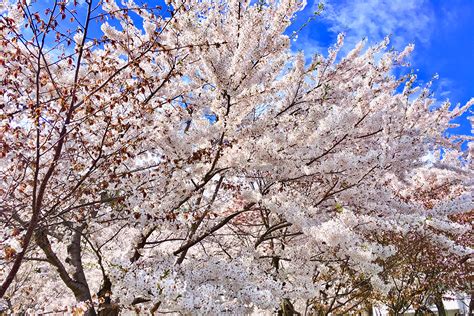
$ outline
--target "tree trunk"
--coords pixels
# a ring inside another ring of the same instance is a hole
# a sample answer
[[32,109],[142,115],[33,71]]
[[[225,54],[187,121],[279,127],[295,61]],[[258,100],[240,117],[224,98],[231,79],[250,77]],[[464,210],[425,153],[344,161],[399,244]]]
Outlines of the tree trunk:
[[98,311],[98,316],[118,316],[120,309],[117,304],[113,304],[110,297],[112,293],[111,289],[112,285],[110,280],[108,276],[104,273],[104,280],[101,288],[99,292],[97,293],[100,300]]
[[368,306],[367,307],[366,311],[368,316],[374,316],[373,305],[371,304]]
[[469,316],[474,315],[474,290],[472,291],[471,292],[469,307]]
[[282,301],[280,304],[280,308],[278,312],[278,316],[300,316],[301,314],[296,311],[295,310],[290,300],[285,298]]
[[101,304],[101,306],[98,312],[98,316],[118,316],[119,314],[120,309],[118,305],[116,304],[108,303],[110,304]]
[[442,298],[442,296],[441,294],[437,294],[435,298],[435,304],[437,308],[438,314],[440,316],[446,316],[446,312]]
[[[72,291],[77,302],[92,302],[90,291],[85,276],[82,265],[80,242],[81,238],[80,231],[76,230],[73,236],[72,241],[67,250],[68,256],[66,262],[74,266],[75,270],[72,276],[68,273],[65,267],[52,248],[46,233],[44,230],[38,230],[35,234],[35,240],[37,244],[43,251],[49,263],[55,267],[66,286]],[[92,306],[83,314],[86,316],[95,316],[96,314],[95,310]]]

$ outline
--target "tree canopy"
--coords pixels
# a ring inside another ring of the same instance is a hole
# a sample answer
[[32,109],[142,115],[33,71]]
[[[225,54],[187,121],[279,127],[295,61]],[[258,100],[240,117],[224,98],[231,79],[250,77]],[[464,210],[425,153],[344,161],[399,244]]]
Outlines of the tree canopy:
[[388,49],[389,40],[367,48],[363,40],[345,56],[337,55],[343,45],[343,34],[326,55],[314,55],[311,60],[290,50],[290,37],[284,32],[304,3],[297,1],[225,1],[171,0],[164,8],[111,0],[54,1],[48,9],[40,11],[34,2],[20,1],[0,6],[0,250],[1,310],[41,312],[64,311],[89,315],[134,311],[138,313],[174,312],[212,314],[262,311],[324,315],[357,311],[383,302],[396,314],[411,306],[423,307],[429,297],[438,297],[449,290],[469,291],[469,266],[472,253],[473,168],[474,145],[463,151],[459,146],[473,136],[447,135],[444,131],[474,103],[454,107],[431,98],[430,84],[419,85],[414,74],[395,77],[394,69],[403,68],[413,45],[400,52]]

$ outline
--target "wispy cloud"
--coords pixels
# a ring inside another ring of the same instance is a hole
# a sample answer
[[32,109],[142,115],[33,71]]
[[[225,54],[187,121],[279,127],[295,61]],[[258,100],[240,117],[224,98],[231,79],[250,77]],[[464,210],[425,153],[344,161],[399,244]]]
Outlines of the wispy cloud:
[[455,87],[455,83],[451,80],[447,78],[441,78],[435,85],[436,89],[435,92],[440,98],[445,99],[449,98],[450,95]]
[[370,44],[380,41],[388,35],[392,35],[391,42],[397,49],[402,49],[405,45],[417,41],[423,43],[428,43],[432,34],[431,27],[434,20],[434,13],[432,8],[428,2],[424,0],[366,0],[362,1],[346,0],[328,0],[325,6],[326,8],[323,16],[330,25],[330,30],[337,33],[342,32],[346,33],[346,41],[349,46],[359,41],[363,38],[368,38]]

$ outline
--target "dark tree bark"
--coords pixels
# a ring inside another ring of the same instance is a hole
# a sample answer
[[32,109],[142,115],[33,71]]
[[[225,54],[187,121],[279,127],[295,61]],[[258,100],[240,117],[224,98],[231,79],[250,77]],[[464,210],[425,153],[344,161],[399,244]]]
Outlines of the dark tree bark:
[[[66,286],[72,291],[77,302],[83,302],[92,301],[90,292],[83,268],[81,257],[81,238],[82,231],[80,228],[74,232],[71,243],[68,248],[68,253],[69,257],[65,261],[74,266],[75,270],[71,278],[64,265],[53,250],[45,231],[41,230],[37,231],[35,235],[35,240],[37,244],[44,252],[49,263],[55,267]],[[87,316],[94,316],[97,314],[92,306],[85,314]]]
[[286,299],[283,299],[280,305],[280,308],[278,312],[278,316],[300,316],[301,314],[296,311],[295,310],[293,305],[290,300],[285,298]]
[[440,316],[445,316],[447,315],[446,312],[442,298],[442,296],[441,294],[437,294],[435,297],[435,304],[437,308],[438,314]]
[[471,292],[470,298],[469,311],[469,316],[470,316],[474,315],[474,290],[472,291]]

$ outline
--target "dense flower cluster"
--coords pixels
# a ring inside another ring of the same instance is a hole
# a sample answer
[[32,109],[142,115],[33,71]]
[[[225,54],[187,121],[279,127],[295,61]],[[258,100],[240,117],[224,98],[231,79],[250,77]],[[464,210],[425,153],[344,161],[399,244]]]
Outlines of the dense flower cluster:
[[397,79],[391,69],[404,65],[413,45],[400,52],[387,50],[388,39],[372,48],[361,42],[345,57],[337,57],[344,40],[342,34],[326,56],[316,54],[309,63],[302,53],[294,54],[289,50],[290,40],[284,32],[304,3],[297,0],[243,1],[171,0],[167,9],[140,5],[132,1],[86,0],[82,3],[57,1],[45,12],[35,12],[35,5],[20,1],[0,6],[0,226],[0,277],[2,284],[0,311],[69,311],[76,314],[115,313],[132,310],[138,312],[246,313],[257,311],[340,313],[363,309],[382,302],[398,313],[411,305],[422,306],[427,296],[453,289],[464,290],[472,248],[473,173],[473,145],[461,152],[460,143],[473,137],[444,135],[452,120],[470,108],[474,102],[451,109],[448,101],[440,106],[430,95],[430,85],[418,87],[413,73]]

